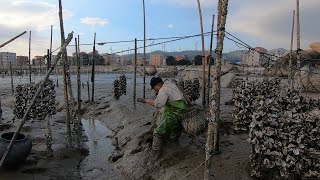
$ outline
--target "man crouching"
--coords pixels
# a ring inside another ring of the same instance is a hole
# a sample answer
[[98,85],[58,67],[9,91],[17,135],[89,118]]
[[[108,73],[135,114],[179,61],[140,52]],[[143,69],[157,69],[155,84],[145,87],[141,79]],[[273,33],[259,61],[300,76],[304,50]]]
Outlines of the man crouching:
[[164,82],[161,78],[157,77],[153,77],[150,82],[151,88],[156,92],[157,96],[155,100],[148,99],[144,99],[144,102],[157,108],[163,108],[162,111],[163,112],[161,120],[157,125],[153,133],[153,139],[152,148],[154,153],[156,157],[159,157],[161,153],[161,144],[163,139],[178,140],[181,134],[182,129],[181,120],[181,115],[185,112],[186,108],[186,102],[182,93],[175,84],[169,81],[168,80]]

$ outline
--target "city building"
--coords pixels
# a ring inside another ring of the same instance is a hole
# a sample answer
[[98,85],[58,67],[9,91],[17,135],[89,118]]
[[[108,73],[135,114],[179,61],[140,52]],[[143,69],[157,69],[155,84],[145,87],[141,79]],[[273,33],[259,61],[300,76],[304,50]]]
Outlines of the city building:
[[267,54],[267,50],[261,47],[256,47],[248,52],[244,55],[243,55],[242,59],[242,63],[247,65],[250,66],[264,66],[268,64],[268,59],[265,55],[266,52]]
[[175,56],[176,61],[185,60],[186,58],[186,56],[179,55],[181,56]]
[[22,66],[27,65],[29,64],[29,60],[28,56],[16,56],[16,61],[18,66]]
[[0,66],[3,67],[7,67],[11,64],[10,63],[13,65],[16,65],[16,53],[8,52],[0,52]]
[[161,54],[150,54],[150,65],[153,66],[159,67],[163,65],[163,58]]
[[32,60],[32,65],[39,66],[46,64],[45,63],[45,58],[42,56],[35,56]]
[[107,65],[114,65],[118,63],[120,58],[118,55],[114,54],[103,54],[102,56],[104,60],[104,64]]

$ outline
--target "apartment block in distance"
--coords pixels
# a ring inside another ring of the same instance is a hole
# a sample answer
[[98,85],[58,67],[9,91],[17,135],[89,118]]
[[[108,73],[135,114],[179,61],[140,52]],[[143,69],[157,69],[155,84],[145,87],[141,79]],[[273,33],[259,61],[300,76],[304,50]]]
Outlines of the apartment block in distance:
[[18,66],[24,66],[29,64],[29,61],[28,56],[16,56],[16,61]]
[[8,52],[0,52],[0,66],[3,67],[9,67],[10,63],[10,61],[12,65],[16,65],[16,53]]
[[153,66],[159,67],[163,65],[163,58],[161,54],[150,54],[150,65]]
[[256,47],[248,52],[248,53],[243,56],[242,62],[247,65],[250,66],[263,66],[267,63],[268,59],[264,56],[264,53],[267,53],[267,50],[261,47]]

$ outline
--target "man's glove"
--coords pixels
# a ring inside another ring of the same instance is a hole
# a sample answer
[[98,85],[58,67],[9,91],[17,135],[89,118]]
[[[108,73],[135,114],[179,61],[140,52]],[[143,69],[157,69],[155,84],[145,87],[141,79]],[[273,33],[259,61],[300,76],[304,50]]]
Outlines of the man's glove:
[[142,98],[137,98],[137,102],[145,103],[145,100]]

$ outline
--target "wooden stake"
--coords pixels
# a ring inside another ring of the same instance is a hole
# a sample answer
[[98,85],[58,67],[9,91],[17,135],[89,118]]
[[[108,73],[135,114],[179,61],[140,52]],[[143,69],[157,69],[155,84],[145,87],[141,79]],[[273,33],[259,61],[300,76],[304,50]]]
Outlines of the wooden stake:
[[[217,79],[215,84],[213,85],[212,92],[212,99],[210,109],[210,115],[208,127],[208,134],[206,146],[206,159],[205,168],[204,179],[213,179],[214,177],[212,172],[211,174],[212,153],[219,154],[219,133],[220,113],[220,92],[221,64],[222,58],[223,44],[225,33],[225,27],[227,15],[228,7],[228,0],[220,0],[218,7],[220,7],[218,17],[219,20],[218,25],[218,35],[216,51],[216,75]],[[212,145],[212,133],[214,138],[213,144],[213,148]]]
[[210,47],[209,54],[208,59],[209,57],[208,64],[208,71],[207,75],[208,73],[207,80],[207,98],[206,102],[208,106],[209,105],[210,99],[210,89],[211,79],[210,81],[211,77],[211,63],[212,51],[213,39],[214,23],[215,16],[213,14],[212,23],[211,34]]
[[12,138],[9,145],[8,145],[6,150],[1,159],[0,164],[0,166],[1,168],[8,154],[12,148],[13,144],[15,141],[24,124],[28,117],[31,111],[32,107],[36,103],[36,99],[37,100],[51,73],[57,64],[61,56],[65,50],[67,45],[69,44],[72,39],[73,35],[73,32],[71,32],[65,42],[62,46],[53,64],[50,69],[47,73],[45,77],[41,82],[41,83],[36,92],[24,115],[17,129]]
[[25,34],[27,31],[25,31],[15,37],[11,39],[0,45],[0,49],[1,48],[10,43],[21,36]]
[[143,9],[144,25],[144,50],[143,65],[143,98],[145,98],[145,90],[146,86],[145,88],[146,80],[146,25],[145,10],[145,1],[143,0]]
[[95,73],[95,53],[96,49],[95,51],[96,37],[96,33],[94,33],[94,41],[93,52],[92,67],[92,74],[91,78],[92,86],[92,94],[91,101],[94,102],[94,89]]
[[300,50],[301,52],[300,45],[300,11],[299,0],[296,0],[296,9],[297,7],[296,11],[297,11],[296,15],[297,21],[297,63],[298,77],[300,81],[300,82],[302,86],[302,81],[300,67],[301,69],[300,54]]
[[47,155],[48,157],[52,157],[53,156],[52,143],[52,134],[50,122],[49,117],[46,117],[46,135],[45,133],[46,139],[46,149]]
[[[70,116],[69,101],[68,92],[67,69],[67,58],[66,47],[63,51],[62,57],[63,61],[63,69],[64,87],[64,97],[66,112],[66,116],[67,134],[67,139],[68,147],[72,147],[71,127],[70,122]],[[60,24],[61,40],[61,44],[64,44],[65,40],[64,30],[63,23],[62,5],[61,0],[59,0],[59,16]]]
[[136,108],[136,77],[137,71],[136,73],[137,69],[137,39],[135,39],[135,49],[134,54],[135,52],[134,57],[134,75],[133,90],[133,96],[134,108]]
[[79,53],[78,49],[77,38],[75,38],[75,48],[76,52],[77,68],[77,118],[76,125],[77,143],[77,148],[80,148],[81,131],[80,127],[81,119],[80,110],[81,112],[81,87],[80,70],[80,64]]
[[50,49],[47,49],[47,58],[46,56],[47,60],[47,72],[49,70],[51,62],[50,64]]
[[[79,41],[80,38],[78,34],[78,54],[79,56],[81,52],[80,49],[80,39]],[[80,62],[80,66],[83,65],[83,61],[82,63]],[[80,60],[80,56],[79,59]]]
[[14,95],[14,89],[13,80],[13,76],[12,63],[10,62],[9,66],[10,70],[11,84],[12,91],[12,95]]
[[1,98],[1,94],[0,97],[0,124],[3,119],[2,116],[2,111]]
[[291,37],[290,48],[289,59],[290,57],[289,62],[289,67],[290,71],[289,78],[289,82],[290,90],[292,91],[294,87],[294,81],[293,66],[292,59],[293,43],[294,34],[295,20],[295,10],[293,10],[292,26]]
[[87,87],[88,97],[88,101],[90,101],[90,88],[89,81],[87,81]]
[[47,66],[51,67],[52,57],[52,43],[53,39],[52,41],[53,35],[53,25],[51,25],[51,29],[50,40],[50,48],[49,52],[50,52],[49,56],[49,60],[48,64],[50,64]]
[[29,81],[31,85],[32,80],[31,75],[32,71],[31,73],[31,31],[29,31],[29,58],[28,56],[29,60]]
[[200,26],[202,42],[202,71],[203,69],[202,78],[202,106],[205,107],[206,105],[206,82],[205,75],[206,77],[205,69],[206,65],[205,54],[204,37],[203,30],[202,13],[201,10],[200,0],[197,0],[198,4],[198,8],[200,21]]

